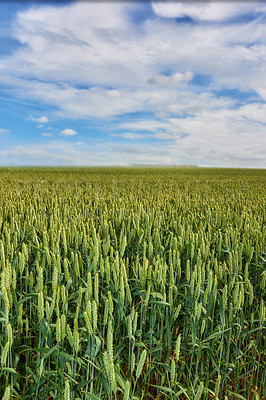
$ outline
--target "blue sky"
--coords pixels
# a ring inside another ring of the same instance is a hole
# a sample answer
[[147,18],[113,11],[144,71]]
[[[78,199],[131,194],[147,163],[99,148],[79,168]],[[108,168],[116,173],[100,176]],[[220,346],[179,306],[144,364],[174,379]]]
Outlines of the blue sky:
[[266,4],[262,2],[203,2],[197,3],[173,2],[59,2],[0,2],[0,165],[182,165],[266,168]]

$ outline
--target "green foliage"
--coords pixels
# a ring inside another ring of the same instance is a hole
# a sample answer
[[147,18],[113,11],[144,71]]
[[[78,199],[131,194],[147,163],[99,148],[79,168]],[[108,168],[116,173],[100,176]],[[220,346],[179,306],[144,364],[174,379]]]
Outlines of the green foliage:
[[265,208],[266,176],[263,170],[242,170],[186,168],[170,168],[6,169],[0,170],[0,371],[0,398],[28,400],[67,399],[159,399],[233,399],[266,398],[265,353],[265,284],[266,280],[265,261]]

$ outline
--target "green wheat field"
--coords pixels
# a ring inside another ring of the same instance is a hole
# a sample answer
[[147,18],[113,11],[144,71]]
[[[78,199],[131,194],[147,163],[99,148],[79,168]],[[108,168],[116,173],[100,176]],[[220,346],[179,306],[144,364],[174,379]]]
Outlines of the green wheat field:
[[0,168],[0,256],[1,264],[0,309],[0,398],[28,400],[73,399],[109,400],[188,399],[192,400],[221,399],[261,400],[266,398],[266,342],[265,303],[266,265],[265,226],[266,170],[183,168],[133,168]]

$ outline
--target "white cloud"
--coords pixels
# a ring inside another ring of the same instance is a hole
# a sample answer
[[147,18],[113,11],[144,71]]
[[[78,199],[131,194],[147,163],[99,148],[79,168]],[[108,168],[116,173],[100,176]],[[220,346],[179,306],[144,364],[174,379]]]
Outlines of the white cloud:
[[[204,165],[210,166],[214,165],[218,165],[226,167],[232,166],[237,167],[265,167],[266,131],[265,109],[266,105],[262,106],[259,102],[232,109],[206,109],[195,115],[183,118],[168,118],[159,121],[149,120],[141,120],[130,123],[125,123],[120,125],[120,129],[129,129],[136,133],[147,131],[160,141],[169,141],[173,144],[162,144],[162,148],[168,149],[168,156],[173,164],[178,163]],[[175,159],[180,161],[175,163]]]
[[[123,163],[144,162],[144,152],[150,155],[149,162],[156,161],[166,163],[197,163],[216,162],[222,165],[234,165],[244,165],[245,159],[259,166],[263,165],[261,151],[265,143],[265,126],[266,76],[265,64],[266,56],[266,24],[259,14],[265,6],[252,3],[236,3],[199,2],[195,4],[173,3],[153,3],[154,13],[135,24],[130,12],[145,6],[121,2],[111,3],[77,2],[63,7],[38,5],[19,13],[14,25],[14,37],[24,45],[9,56],[0,57],[0,83],[12,98],[25,99],[46,104],[53,109],[54,116],[64,118],[104,119],[137,112],[150,113],[155,117],[151,120],[135,121],[121,124],[121,128],[125,129],[124,138],[139,140],[148,132],[155,137],[162,148],[162,156],[155,145],[142,151],[140,145],[131,148],[109,142],[107,157],[90,158],[91,163],[105,162],[116,163],[118,158]],[[245,100],[234,100],[228,97],[219,97],[215,91],[227,89],[237,90],[241,99],[241,92],[254,92],[253,104],[244,104]],[[178,23],[168,18],[185,16],[210,23]],[[237,22],[232,19],[246,13],[259,16],[254,20]],[[60,133],[66,136],[76,135],[74,129],[66,129]],[[208,77],[208,85],[196,84],[203,77]],[[42,124],[49,120],[45,117],[31,119]],[[78,162],[68,148],[63,163],[71,156]],[[44,147],[45,155],[52,149]],[[81,160],[86,159],[85,149]],[[172,145],[162,143],[169,140]],[[18,152],[17,146],[11,151]]]
[[74,130],[72,129],[66,129],[62,131],[61,130],[61,134],[65,136],[72,136],[77,134],[78,133]]
[[11,132],[7,129],[0,129],[0,134],[3,134]]
[[120,91],[116,90],[108,90],[107,92],[106,90],[106,95],[111,98],[119,98],[121,95]]
[[[113,4],[76,3],[63,7],[47,6],[32,8],[19,14],[15,26],[15,38],[24,44],[23,48],[2,60],[0,83],[9,87],[9,91],[15,95],[34,100],[42,99],[70,116],[73,105],[73,116],[100,116],[99,106],[94,107],[94,101],[101,103],[104,97],[118,99],[123,96],[121,103],[108,106],[110,116],[132,111],[132,98],[127,92],[134,96],[140,106],[133,109],[141,109],[147,103],[136,96],[136,92],[147,90],[147,79],[155,76],[158,82],[165,85],[179,83],[180,76],[172,77],[172,81],[161,72],[167,69],[171,71],[186,71],[188,67],[195,74],[209,75],[214,88],[236,88],[242,90],[254,90],[266,101],[266,77],[265,68],[266,46],[266,25],[259,20],[237,24],[170,24],[168,19],[149,18],[140,25],[135,26],[130,20],[130,12],[137,5],[118,3]],[[219,6],[216,2],[206,3],[195,4],[200,16],[206,8]],[[164,7],[183,7],[184,3],[165,3]],[[236,3],[234,7],[251,7],[251,4]],[[228,2],[220,6],[225,9],[231,9]],[[108,15],[108,22],[103,22],[104,15]],[[158,6],[162,3],[155,3],[153,8]],[[106,90],[107,86],[116,89]],[[81,97],[82,101],[76,102]]]
[[123,132],[125,133],[117,134],[119,133],[113,134],[110,135],[113,137],[119,137],[129,139],[147,139],[148,137],[148,135],[147,134],[143,134],[132,132]]
[[[88,145],[85,141],[81,142],[52,141],[45,143],[33,143],[29,145],[12,146],[4,150],[0,149],[0,156],[2,164],[25,165],[131,165],[138,164],[149,165],[153,164],[176,165],[186,164],[210,166],[233,167],[248,167],[265,168],[265,153],[266,143],[265,128],[263,124],[253,123],[249,120],[245,109],[241,109],[233,111],[221,112],[211,112],[188,119],[170,118],[163,121],[136,121],[132,127],[132,139],[136,133],[136,141],[124,144],[105,140],[104,145],[96,140],[91,140]],[[137,140],[145,137],[145,133],[139,133],[144,127],[150,131],[146,137],[154,137],[158,140],[151,142],[138,142]],[[206,118],[210,120],[206,126]]]
[[41,134],[41,135],[46,137],[50,137],[53,135],[50,133],[45,133],[47,132]]
[[91,146],[84,146],[80,150],[80,143],[71,143],[63,141],[51,141],[46,143],[32,143],[29,145],[23,145],[11,146],[4,150],[0,150],[1,163],[5,166],[5,162],[10,165],[50,165],[54,166],[59,165],[79,165],[83,166],[90,165],[108,165],[113,163],[113,159],[112,156],[107,157],[106,154],[96,154],[95,148]]
[[42,124],[38,125],[37,124],[37,128],[43,128],[44,125]]
[[[44,123],[48,122],[48,118],[44,116],[37,118],[32,116],[31,115],[29,119],[32,121],[34,121],[40,123]],[[41,128],[43,126],[42,124]]]
[[228,2],[217,2],[213,1],[207,2],[190,2],[153,2],[152,7],[154,11],[158,16],[166,18],[175,18],[190,17],[196,20],[209,21],[218,21],[231,19],[243,15],[248,15],[257,13],[266,9],[260,2],[253,2],[249,3],[241,2],[232,3]]
[[148,79],[149,84],[150,83],[154,83],[164,87],[178,87],[187,83],[193,79],[193,73],[191,72],[185,72],[184,74],[180,73],[176,73],[170,76],[167,76],[162,74],[154,75],[152,78]]

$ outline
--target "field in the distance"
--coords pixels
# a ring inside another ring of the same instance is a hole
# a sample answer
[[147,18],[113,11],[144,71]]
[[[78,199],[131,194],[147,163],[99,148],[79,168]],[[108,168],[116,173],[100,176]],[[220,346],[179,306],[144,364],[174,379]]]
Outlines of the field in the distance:
[[72,399],[110,400],[157,399],[234,399],[259,400],[266,397],[265,304],[266,265],[265,240],[265,210],[266,170],[209,169],[193,168],[107,168],[15,169],[1,168],[0,173],[0,266],[1,277],[0,298],[0,398],[25,400]]

